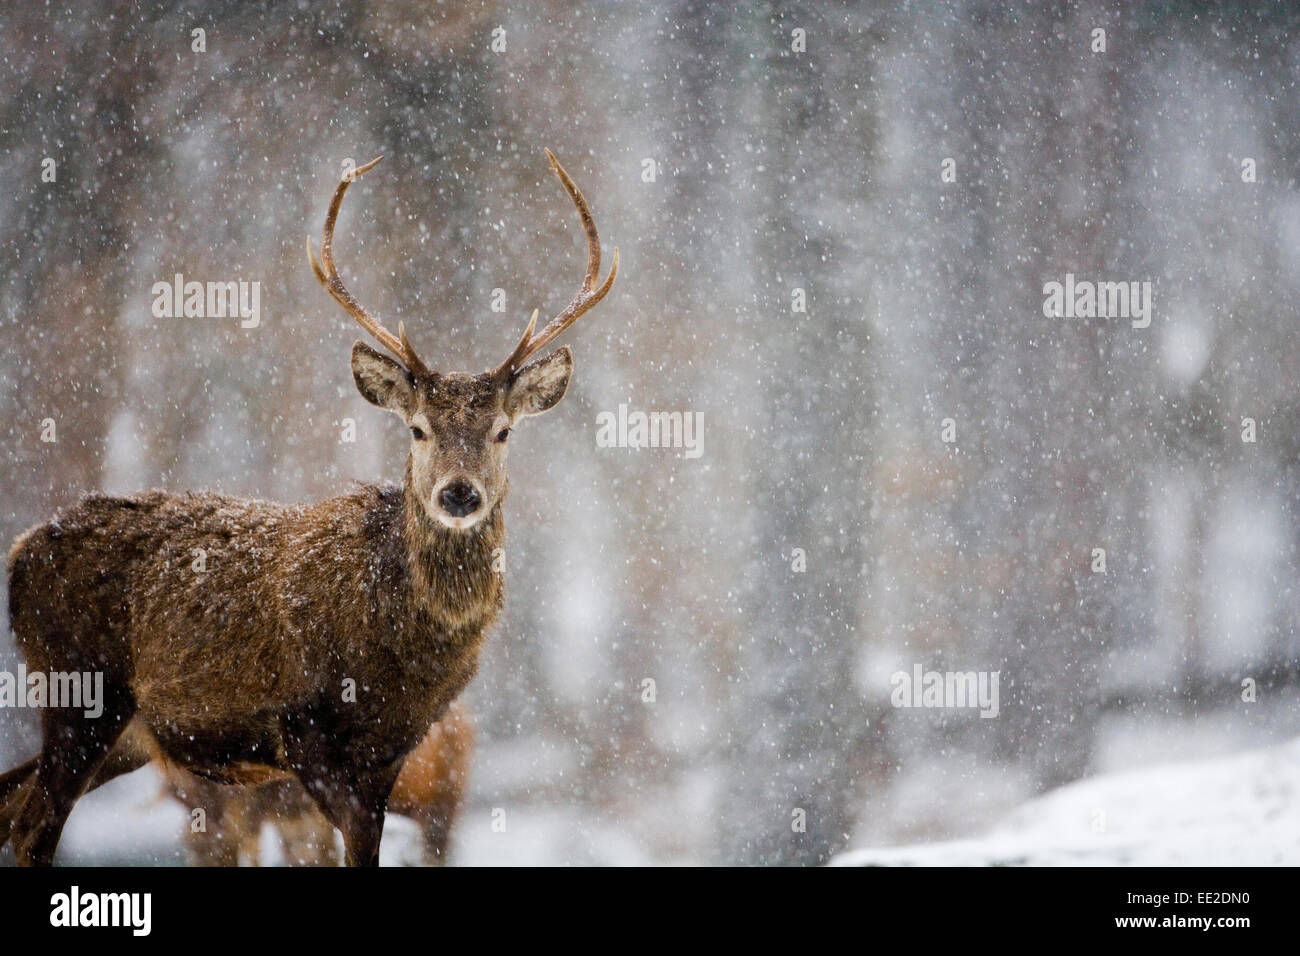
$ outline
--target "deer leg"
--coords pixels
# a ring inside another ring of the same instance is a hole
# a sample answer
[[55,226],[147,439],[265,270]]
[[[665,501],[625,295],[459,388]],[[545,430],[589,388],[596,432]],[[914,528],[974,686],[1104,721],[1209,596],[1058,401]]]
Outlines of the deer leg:
[[25,866],[51,866],[65,821],[76,802],[91,783],[131,718],[135,706],[129,692],[106,689],[103,713],[97,718],[87,718],[79,710],[49,707],[42,715],[43,745],[34,776],[23,782],[29,791],[13,823],[15,851],[18,863]]
[[38,758],[32,758],[0,776],[0,849],[8,842],[13,821],[25,801],[30,790],[29,781],[34,774],[38,765]]
[[463,760],[462,765],[442,775],[435,797],[424,810],[423,828],[424,842],[424,859],[428,865],[445,866],[447,862],[451,831],[459,810],[466,778]]
[[303,808],[300,813],[289,809],[278,819],[278,829],[286,858],[293,866],[325,867],[338,865],[338,854],[335,846],[334,827],[319,811],[314,803]]
[[[206,801],[204,827],[196,832],[191,822],[185,829],[185,838],[187,861],[191,867],[238,867],[241,836],[233,816],[232,810],[225,797],[213,797],[213,793],[219,785],[203,780]],[[192,812],[199,807],[199,802],[182,801]]]
[[386,804],[401,767],[401,761],[397,760],[387,767],[373,769],[368,773],[359,775],[358,788],[361,806],[361,817],[353,833],[344,829],[345,856],[347,865],[352,866],[364,865],[377,867],[379,863],[379,848],[386,815]]
[[[22,808],[32,790],[40,760],[39,756],[30,759],[12,770],[0,776],[0,849],[8,842],[14,820]],[[108,756],[99,767],[93,779],[83,792],[88,793],[121,775],[136,770],[149,762],[149,755],[129,732],[119,737]]]
[[399,759],[386,766],[357,768],[354,761],[341,752],[337,742],[323,727],[324,723],[308,714],[287,722],[285,737],[286,754],[298,779],[329,822],[343,833],[345,847],[345,863],[349,866],[378,866],[379,850],[388,798],[402,763]]
[[299,779],[328,821],[343,833],[345,847],[345,865],[350,866],[378,866],[380,844],[386,813],[386,804],[401,762],[396,762],[392,766],[354,775],[346,765],[329,766],[317,763],[308,771],[299,771]]
[[448,814],[436,810],[423,822],[424,851],[423,855],[425,864],[431,866],[446,866],[450,834],[450,818]]

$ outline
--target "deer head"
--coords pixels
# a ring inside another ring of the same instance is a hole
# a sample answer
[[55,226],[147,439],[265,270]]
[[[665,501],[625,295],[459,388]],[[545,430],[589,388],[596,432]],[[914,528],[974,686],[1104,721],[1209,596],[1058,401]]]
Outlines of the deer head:
[[380,162],[381,156],[345,175],[335,190],[324,225],[319,263],[308,237],[308,256],[316,277],[337,302],[398,359],[391,358],[360,341],[353,344],[351,363],[356,386],[366,400],[401,417],[412,435],[407,477],[412,491],[429,516],[451,529],[468,530],[493,511],[506,491],[507,439],[519,419],[551,410],[565,394],[572,372],[572,355],[567,345],[530,362],[531,358],[606,296],[616,278],[619,252],[615,249],[609,275],[596,287],[601,259],[599,235],[584,196],[548,149],[548,161],[578,210],[587,236],[588,265],[576,298],[537,334],[535,310],[517,346],[503,363],[480,374],[432,372],[416,355],[400,322],[396,337],[362,307],[340,279],[332,254],[333,231],[342,199],[350,184]]

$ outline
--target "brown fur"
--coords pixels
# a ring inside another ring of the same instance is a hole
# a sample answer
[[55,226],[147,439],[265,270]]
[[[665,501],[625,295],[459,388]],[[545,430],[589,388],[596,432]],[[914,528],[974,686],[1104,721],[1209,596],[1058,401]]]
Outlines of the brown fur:
[[[57,841],[45,821],[63,819],[126,723],[138,716],[169,760],[213,781],[253,782],[296,774],[345,836],[364,834],[365,862],[375,861],[383,807],[400,762],[472,678],[482,638],[500,611],[503,584],[491,563],[505,536],[499,500],[487,517],[466,531],[443,528],[402,487],[369,487],[310,506],[287,506],[207,494],[173,495],[155,491],[127,497],[92,496],[21,538],[10,560],[10,610],[14,631],[31,671],[103,671],[107,710],[97,721],[48,707],[44,712],[46,786],[6,813],[3,835],[14,825],[20,862],[49,862]],[[193,571],[194,548],[206,551],[206,572]],[[344,680],[356,681],[356,703],[343,701]],[[55,754],[75,750],[66,761]]]
[[[190,810],[203,809],[205,826],[197,828],[188,820],[185,829],[187,855],[194,866],[260,865],[260,836],[263,824],[269,823],[278,835],[285,860],[291,865],[334,866],[339,864],[333,828],[296,780],[284,779],[247,787],[221,785],[205,780],[164,759],[161,763],[166,793]],[[459,701],[452,704],[443,720],[434,725],[405,760],[388,801],[388,811],[413,819],[420,827],[423,862],[438,867],[446,863],[452,825],[459,810],[473,744],[473,726],[467,707]]]

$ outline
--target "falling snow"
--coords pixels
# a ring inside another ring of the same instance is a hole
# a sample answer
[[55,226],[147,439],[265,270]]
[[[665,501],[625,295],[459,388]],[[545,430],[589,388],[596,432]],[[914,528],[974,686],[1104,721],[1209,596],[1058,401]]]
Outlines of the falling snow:
[[[347,287],[436,370],[482,372],[510,353],[534,307],[544,323],[572,300],[586,263],[580,223],[542,152],[549,146],[585,193],[619,278],[605,302],[563,334],[574,365],[564,402],[511,428],[504,606],[464,697],[478,730],[449,859],[459,863],[1300,863],[1295,813],[1300,706],[1300,357],[1294,310],[1300,295],[1300,14],[1288,3],[1212,8],[1151,3],[695,4],[223,4],[104,4],[97,17],[34,2],[0,11],[0,536],[8,543],[90,492],[199,491],[301,506],[403,478],[411,432],[357,393],[349,354],[361,331],[319,287],[305,258],[340,176],[381,153],[386,159],[349,189],[333,250]],[[151,766],[90,793],[70,816],[59,862],[181,863],[187,815]],[[0,770],[41,749],[36,711],[0,707]],[[420,861],[420,826],[390,816],[382,862]],[[224,521],[259,563],[275,533],[236,509]],[[965,674],[998,691],[996,714],[959,703]],[[1056,308],[1047,286],[1095,284],[1089,308]],[[326,538],[298,558],[345,573]],[[23,661],[7,622],[0,634],[0,671]],[[635,414],[657,432],[618,435]],[[263,862],[286,859],[265,830]],[[189,280],[205,284],[192,310],[183,301]],[[159,574],[190,574],[188,555]]]

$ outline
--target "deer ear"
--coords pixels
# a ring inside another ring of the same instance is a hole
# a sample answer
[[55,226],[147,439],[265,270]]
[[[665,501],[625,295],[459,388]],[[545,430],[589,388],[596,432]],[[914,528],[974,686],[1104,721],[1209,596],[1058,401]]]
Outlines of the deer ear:
[[353,346],[351,364],[355,383],[362,396],[371,403],[399,414],[408,414],[414,406],[414,390],[412,377],[407,369],[399,363],[357,340]]
[[540,414],[555,406],[563,397],[568,387],[573,367],[571,351],[568,346],[563,346],[550,355],[527,364],[516,373],[511,382],[505,403],[506,412],[512,420],[524,416]]

